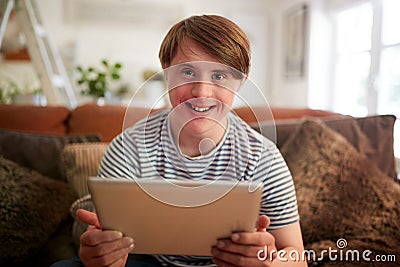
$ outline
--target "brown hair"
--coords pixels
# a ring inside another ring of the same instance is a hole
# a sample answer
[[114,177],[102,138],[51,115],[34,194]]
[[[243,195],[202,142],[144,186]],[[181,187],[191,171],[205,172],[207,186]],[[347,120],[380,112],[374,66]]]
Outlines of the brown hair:
[[217,59],[222,63],[231,67],[247,75],[250,67],[250,44],[246,35],[240,27],[226,18],[216,15],[202,15],[200,16],[192,16],[177,23],[171,28],[165,37],[161,45],[159,53],[159,57],[161,64],[164,69],[170,66],[172,60],[176,54],[178,49],[185,38],[190,38],[198,43],[211,55]]

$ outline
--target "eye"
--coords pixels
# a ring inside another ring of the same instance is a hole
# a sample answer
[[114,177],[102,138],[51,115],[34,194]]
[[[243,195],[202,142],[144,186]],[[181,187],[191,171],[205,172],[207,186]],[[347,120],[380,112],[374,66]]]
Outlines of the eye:
[[215,73],[212,75],[212,79],[217,81],[221,81],[226,78],[226,75],[222,73]]
[[189,69],[183,69],[181,72],[183,75],[184,76],[187,78],[191,78],[195,76],[195,74],[193,70]]

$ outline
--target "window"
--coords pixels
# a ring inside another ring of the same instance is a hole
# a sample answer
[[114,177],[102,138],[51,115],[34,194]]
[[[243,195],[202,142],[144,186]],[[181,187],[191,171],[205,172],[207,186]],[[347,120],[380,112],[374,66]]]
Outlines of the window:
[[338,13],[336,19],[336,48],[334,97],[333,106],[334,110],[346,114],[351,114],[357,116],[362,116],[367,115],[367,97],[368,79],[371,62],[371,40],[372,18],[372,7],[368,4],[364,4]]
[[398,26],[400,23],[400,18],[399,14],[400,8],[400,1],[396,0],[386,0],[383,5],[382,28],[382,46],[380,70],[379,76],[380,78],[378,100],[378,113],[389,113],[391,112],[397,114],[400,118],[400,32]]
[[395,114],[398,118],[395,127],[395,151],[396,157],[400,157],[400,59],[400,32],[398,28],[400,24],[400,0],[370,0],[358,5],[350,7],[335,14],[335,45],[333,97],[333,109],[338,112],[355,116],[364,116],[370,114]]

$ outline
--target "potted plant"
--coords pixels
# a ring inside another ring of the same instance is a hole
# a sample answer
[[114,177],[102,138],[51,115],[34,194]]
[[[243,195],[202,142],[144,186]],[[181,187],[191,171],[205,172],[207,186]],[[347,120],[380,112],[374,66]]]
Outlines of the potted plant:
[[17,95],[21,93],[21,90],[15,82],[11,80],[10,80],[6,83],[0,83],[0,104],[9,104],[13,102]]
[[81,95],[87,95],[92,96],[96,98],[99,104],[99,100],[104,102],[104,99],[110,99],[111,93],[112,84],[122,79],[120,73],[122,68],[122,64],[118,62],[111,65],[108,60],[104,59],[101,62],[101,66],[98,68],[90,66],[86,68],[80,67],[82,66],[77,66],[76,69],[79,75],[77,82],[78,85],[81,89]]

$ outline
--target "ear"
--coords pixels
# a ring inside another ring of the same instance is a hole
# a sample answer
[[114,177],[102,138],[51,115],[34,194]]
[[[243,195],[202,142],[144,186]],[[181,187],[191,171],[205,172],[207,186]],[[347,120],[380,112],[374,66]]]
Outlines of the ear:
[[239,90],[241,89],[243,85],[246,81],[248,78],[248,74],[244,75],[244,76],[241,81],[239,87],[237,91],[241,91]]
[[168,76],[169,72],[167,67],[166,69],[163,69],[163,70],[165,81],[168,81]]

